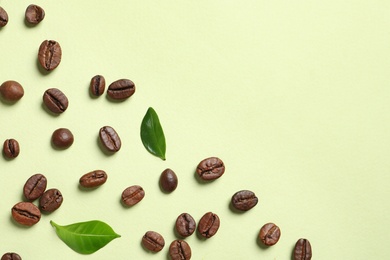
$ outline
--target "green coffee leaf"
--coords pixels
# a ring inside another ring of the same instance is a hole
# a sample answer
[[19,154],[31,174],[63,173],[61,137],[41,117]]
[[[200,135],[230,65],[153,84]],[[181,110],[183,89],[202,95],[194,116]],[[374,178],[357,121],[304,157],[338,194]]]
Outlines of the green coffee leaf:
[[106,245],[111,241],[116,238],[120,237],[120,235],[116,234],[111,227],[107,224],[101,221],[95,220],[91,220],[93,221],[81,222],[72,224],[64,226],[59,225],[52,221],[50,221],[51,225],[55,228],[57,234],[60,239],[73,250],[81,254],[92,254]]
[[157,114],[153,108],[149,107],[142,121],[141,128],[141,139],[145,148],[151,153],[156,156],[157,156],[163,160],[165,160],[166,146],[164,133]]

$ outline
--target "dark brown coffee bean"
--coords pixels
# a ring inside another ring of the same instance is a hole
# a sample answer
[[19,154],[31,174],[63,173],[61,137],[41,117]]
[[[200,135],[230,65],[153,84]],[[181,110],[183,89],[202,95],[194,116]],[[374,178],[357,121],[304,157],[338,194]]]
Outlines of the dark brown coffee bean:
[[162,235],[156,232],[152,231],[149,231],[145,233],[145,234],[142,238],[142,245],[147,249],[154,252],[158,252],[162,250],[165,244],[165,243],[164,239]]
[[22,259],[19,254],[12,252],[11,252],[4,254],[1,258],[1,260],[22,260]]
[[53,132],[51,140],[52,140],[52,143],[56,148],[65,149],[69,147],[73,144],[74,140],[74,137],[72,133],[69,129],[63,128],[59,128]]
[[41,44],[39,48],[38,55],[38,59],[41,65],[45,70],[50,71],[54,70],[60,64],[62,56],[62,51],[61,47],[59,43],[53,40],[46,40],[41,43]]
[[259,236],[258,236],[262,243],[267,246],[271,246],[277,243],[280,238],[281,234],[281,232],[278,226],[277,226],[273,223],[267,223],[260,229]]
[[109,126],[105,126],[100,129],[99,134],[100,140],[103,145],[108,151],[112,152],[116,152],[120,150],[121,146],[121,141],[119,136],[115,130],[111,127]]
[[10,159],[16,158],[19,155],[20,151],[19,143],[14,139],[6,139],[3,145],[3,152],[6,157]]
[[80,178],[79,182],[81,186],[87,188],[91,188],[100,186],[105,183],[108,177],[105,171],[101,170],[96,170],[85,174]]
[[43,102],[50,111],[56,114],[58,114],[63,113],[68,107],[68,103],[69,105],[68,99],[64,93],[60,90],[56,88],[50,88],[45,91],[43,97]]
[[237,192],[232,196],[231,200],[232,206],[236,209],[242,211],[247,211],[253,208],[258,203],[258,199],[255,194],[251,191],[247,190],[242,190]]
[[17,82],[12,80],[8,80],[10,81],[5,81],[0,87],[0,93],[3,99],[10,102],[15,102],[21,99],[24,95],[24,90],[20,83]]
[[198,230],[201,236],[205,238],[210,238],[216,234],[220,226],[220,221],[219,217],[215,214],[211,212],[206,212],[208,213],[204,214],[198,223]]
[[59,208],[61,205],[63,201],[63,197],[61,193],[58,189],[50,189],[46,191],[45,191],[43,195],[41,197],[39,201],[39,209],[46,212],[52,212]]
[[1,7],[0,8],[0,27],[4,27],[8,22],[8,15],[6,11]]
[[141,186],[137,185],[133,185],[125,189],[122,193],[122,201],[125,205],[130,206],[132,206],[138,203],[144,198],[145,194],[145,192]]
[[110,84],[107,91],[108,96],[113,99],[118,100],[123,100],[128,98],[134,94],[135,92],[135,85],[131,80],[127,79],[120,79]]
[[191,249],[189,245],[186,241],[182,240],[174,240],[170,245],[169,249],[169,253],[171,260],[190,260],[192,254]]
[[311,260],[312,256],[312,251],[310,242],[306,239],[302,238],[297,241],[293,252],[294,256],[294,260]]
[[41,217],[41,213],[38,207],[33,204],[34,203],[28,202],[19,202],[13,206],[12,211],[11,209],[13,219],[18,223],[22,225],[31,226],[39,222],[39,221]]
[[105,79],[104,77],[100,75],[96,75],[91,79],[90,86],[90,91],[93,96],[100,96],[104,93],[105,87]]
[[177,187],[178,183],[178,179],[176,175],[172,170],[168,168],[163,171],[160,177],[160,178],[159,182],[162,189],[166,192],[170,192],[174,191]]
[[34,4],[32,4],[28,6],[25,12],[25,18],[28,23],[33,24],[37,24],[41,22],[44,18],[45,17],[45,13],[43,9],[39,6]]
[[196,223],[192,216],[190,214],[186,213],[181,213],[176,220],[176,222],[175,227],[178,234],[183,237],[187,237],[193,234],[196,228]]
[[197,169],[197,173],[201,179],[206,180],[212,180],[216,179],[220,177],[224,174],[225,170],[225,168],[224,164],[221,159],[220,159],[216,157],[211,157],[203,160],[198,164]]
[[47,180],[45,176],[41,174],[38,173],[31,176],[26,182],[23,188],[23,193],[25,198],[28,200],[32,201],[42,196],[42,195],[45,191],[47,186]]

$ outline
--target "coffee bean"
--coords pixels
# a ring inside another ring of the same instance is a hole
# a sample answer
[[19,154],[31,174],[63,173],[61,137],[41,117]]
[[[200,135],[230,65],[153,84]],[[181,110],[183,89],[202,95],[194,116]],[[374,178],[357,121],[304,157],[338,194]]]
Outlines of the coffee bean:
[[97,187],[105,183],[108,177],[105,171],[101,170],[96,170],[85,174],[80,178],[79,182],[82,187],[89,188]]
[[142,238],[142,245],[147,249],[154,252],[158,252],[162,250],[165,244],[165,243],[164,239],[162,235],[156,232],[152,231],[149,231],[145,233],[145,234]]
[[192,254],[191,249],[189,245],[186,241],[182,240],[174,240],[170,245],[169,249],[169,253],[171,260],[190,260]]
[[100,75],[96,75],[91,79],[90,86],[90,91],[92,95],[96,96],[100,96],[104,93],[105,87],[105,79],[104,77]]
[[39,48],[38,55],[38,59],[41,65],[45,70],[50,71],[54,70],[60,64],[62,56],[62,51],[61,47],[59,43],[53,40],[46,40],[41,43],[41,44]]
[[123,100],[128,98],[134,94],[135,92],[135,85],[131,80],[127,79],[120,79],[110,84],[108,88],[107,93],[109,97],[115,100]]
[[258,237],[264,245],[269,246],[271,246],[277,243],[281,235],[280,228],[273,223],[266,223],[260,230],[259,235]]
[[5,81],[0,87],[0,93],[3,99],[10,102],[15,102],[21,99],[24,95],[24,90],[20,83],[17,82],[12,80],[8,80],[10,81]]
[[168,168],[163,171],[160,177],[160,178],[159,182],[162,189],[166,192],[170,192],[174,191],[177,187],[178,183],[178,179],[176,175],[172,170]]
[[193,234],[196,228],[196,223],[192,216],[190,214],[186,213],[181,213],[176,220],[176,222],[175,227],[178,234],[183,237],[187,237]]
[[41,197],[39,201],[39,209],[46,212],[52,212],[59,208],[61,205],[63,201],[63,197],[61,193],[58,189],[50,189],[46,191],[45,191]]
[[19,143],[14,139],[6,139],[3,145],[3,152],[6,157],[10,159],[16,158],[19,155],[20,151]]
[[31,176],[26,182],[23,188],[23,193],[25,198],[28,200],[32,201],[42,196],[42,195],[45,191],[47,186],[47,180],[45,176],[41,174],[38,173]]
[[258,203],[258,199],[255,194],[251,191],[247,190],[242,190],[237,192],[232,196],[231,200],[232,206],[236,209],[242,211],[247,211],[253,208]]
[[0,27],[4,27],[8,22],[8,15],[6,11],[1,7],[0,8]]
[[119,136],[115,130],[111,127],[109,126],[105,126],[100,129],[99,134],[100,140],[103,145],[108,151],[112,152],[116,152],[120,150],[121,146],[121,141]]
[[22,259],[19,254],[12,252],[11,252],[4,254],[1,258],[1,260],[22,260]]
[[220,221],[219,217],[215,214],[211,212],[207,212],[207,213],[203,215],[198,224],[198,230],[201,236],[205,238],[210,238],[216,234],[220,226]]
[[18,223],[22,225],[31,226],[39,222],[39,221],[41,217],[41,213],[38,207],[33,204],[34,203],[28,202],[19,202],[13,206],[11,211],[13,219]]
[[56,114],[58,114],[63,113],[68,107],[68,103],[69,105],[68,99],[62,91],[56,88],[50,88],[45,91],[43,97],[43,102],[50,111]]
[[198,164],[197,169],[196,171],[200,178],[204,180],[212,180],[216,179],[220,177],[224,174],[225,168],[224,164],[221,159],[220,159],[216,157],[211,157],[203,160]]
[[145,194],[145,192],[141,186],[137,185],[133,185],[125,189],[122,193],[122,201],[125,205],[130,206],[132,206],[138,203],[144,198]]
[[73,144],[74,140],[74,137],[72,133],[69,129],[63,128],[59,128],[53,132],[51,140],[52,140],[52,143],[56,148],[65,149],[69,147]]
[[312,256],[312,251],[310,242],[306,239],[302,238],[297,241],[293,251],[294,259],[295,260],[311,260]]
[[32,4],[28,6],[25,12],[25,18],[28,23],[33,24],[37,24],[41,22],[44,18],[45,17],[45,13],[43,9],[39,6],[34,4]]

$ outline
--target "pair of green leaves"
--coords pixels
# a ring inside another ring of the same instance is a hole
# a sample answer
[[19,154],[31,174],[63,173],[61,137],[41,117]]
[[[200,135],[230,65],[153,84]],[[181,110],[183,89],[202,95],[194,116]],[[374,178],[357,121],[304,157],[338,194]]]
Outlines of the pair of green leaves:
[[164,133],[157,114],[155,110],[151,107],[149,107],[142,121],[141,128],[141,139],[145,148],[151,153],[156,156],[164,160],[166,159],[165,155],[166,151],[166,145]]

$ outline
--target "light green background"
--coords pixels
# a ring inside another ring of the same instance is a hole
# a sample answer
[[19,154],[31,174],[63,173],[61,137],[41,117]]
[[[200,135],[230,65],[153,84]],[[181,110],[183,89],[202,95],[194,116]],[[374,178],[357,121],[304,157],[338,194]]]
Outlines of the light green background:
[[[0,103],[0,139],[17,138],[21,147],[20,157],[10,161],[0,158],[1,191],[0,216],[0,253],[16,251],[25,259],[166,259],[170,242],[175,239],[173,228],[176,217],[183,212],[189,212],[197,221],[208,210],[220,215],[221,227],[215,236],[205,242],[195,235],[186,239],[192,248],[194,259],[249,259],[290,260],[293,247],[298,238],[305,237],[311,241],[314,259],[388,259],[390,235],[389,221],[390,145],[390,2],[386,0],[207,1],[125,1],[35,1],[47,11],[44,21],[36,27],[27,27],[24,22],[24,12],[30,1],[1,0],[0,4],[9,14],[9,24],[0,30],[0,83],[11,79],[21,82],[26,95],[14,105]],[[48,178],[48,188],[56,187],[63,193],[64,203],[55,213],[43,215],[38,224],[28,229],[15,225],[11,219],[10,208],[22,199],[22,188],[27,178],[36,173],[42,173]],[[94,254],[87,256],[77,254],[58,239],[49,221],[65,224],[96,219],[109,223],[121,236]],[[140,123],[149,105],[157,111],[165,132],[167,144],[167,160],[163,161],[145,151],[139,136]],[[96,74],[104,75],[108,84],[120,78],[130,78],[137,86],[134,96],[122,103],[112,103],[104,96],[93,100],[88,93],[89,80]],[[61,65],[49,74],[42,74],[37,63],[37,49],[44,39],[58,40],[64,50]],[[226,171],[223,177],[211,183],[201,184],[195,178],[194,171],[199,161],[210,156],[218,156],[226,163]],[[42,93],[50,87],[60,88],[70,100],[69,110],[55,118],[42,109]],[[107,156],[99,149],[97,141],[98,129],[108,124],[116,129],[123,142],[122,150],[112,156]],[[243,214],[234,213],[229,208],[230,197],[240,189],[253,190],[259,198],[258,206]],[[95,169],[104,169],[109,175],[107,183],[95,190],[86,193],[77,187],[80,175]],[[281,229],[282,237],[274,247],[264,248],[257,244],[256,239],[260,227],[267,222],[275,222]],[[51,132],[60,127],[70,128],[76,137],[73,146],[63,151],[54,150],[50,144]],[[146,192],[144,200],[132,208],[124,208],[119,201],[122,190],[135,183],[143,186]],[[148,253],[140,245],[142,235],[150,229],[162,234],[167,242],[165,248],[157,254]],[[157,185],[160,172],[169,167],[179,176],[179,186],[172,194],[163,194]]]

